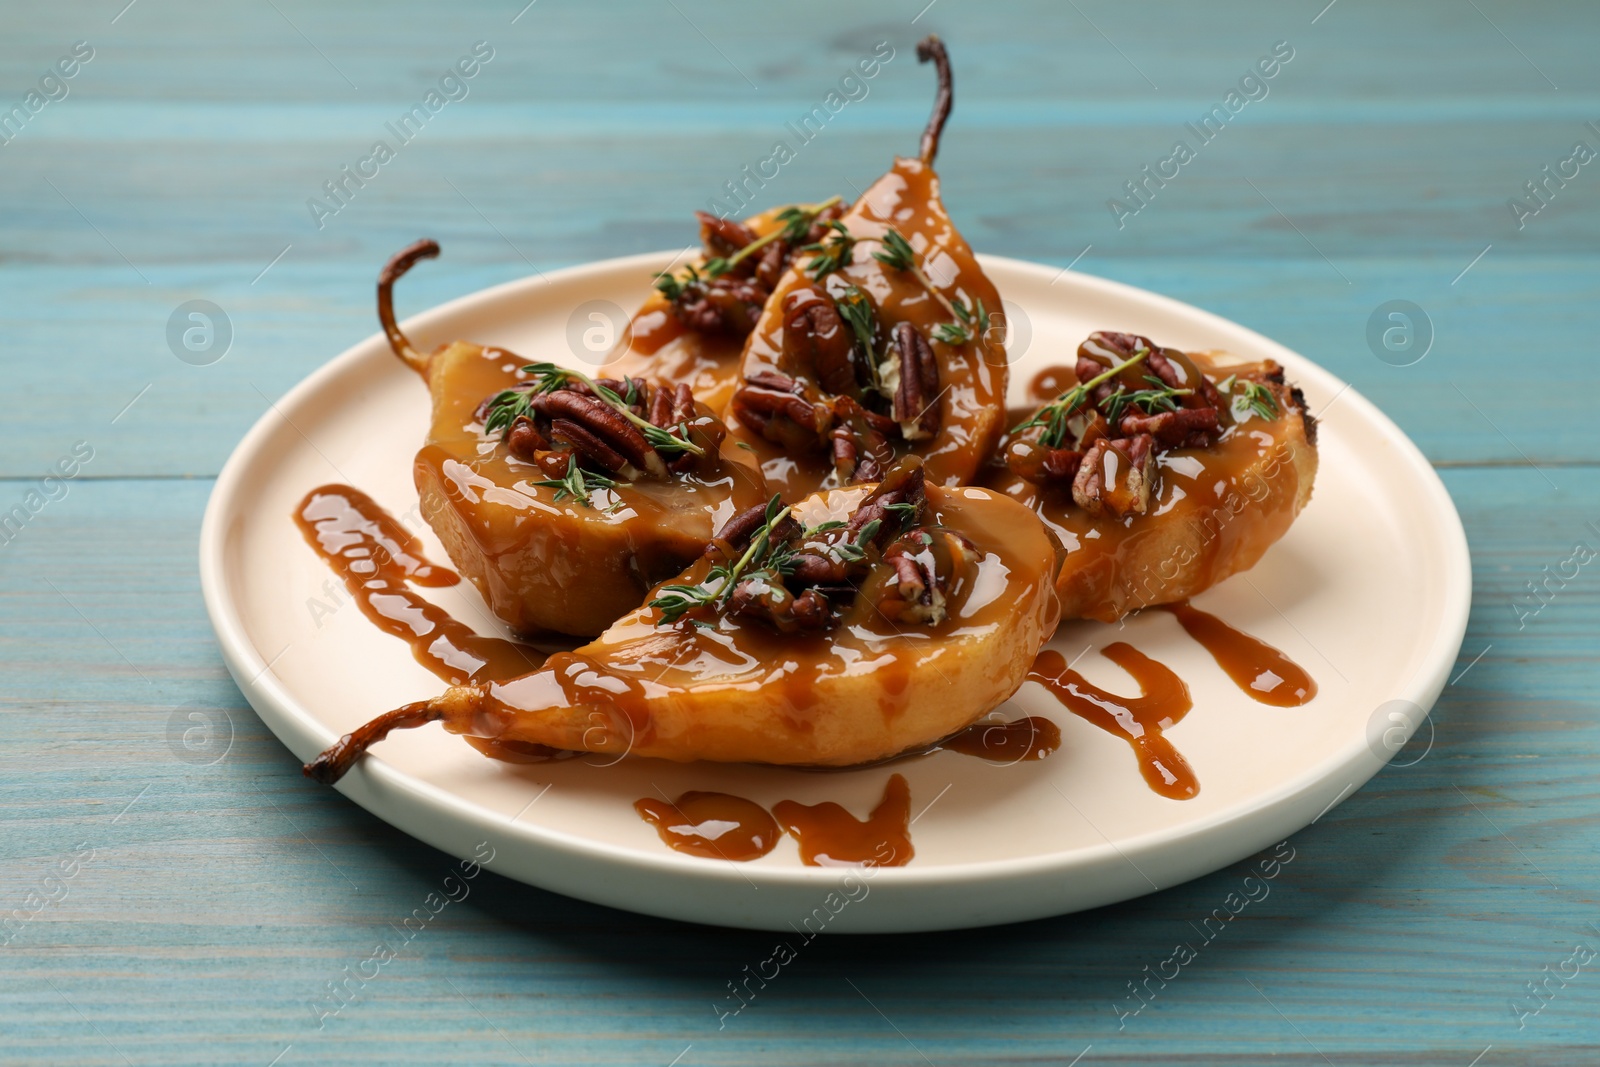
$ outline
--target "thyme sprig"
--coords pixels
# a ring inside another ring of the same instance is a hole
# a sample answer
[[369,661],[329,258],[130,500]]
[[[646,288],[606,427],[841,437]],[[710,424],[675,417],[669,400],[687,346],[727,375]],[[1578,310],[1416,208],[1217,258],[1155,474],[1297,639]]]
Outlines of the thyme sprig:
[[1077,384],[1046,405],[1029,420],[1013,428],[1013,434],[1043,425],[1045,429],[1039,443],[1046,448],[1061,448],[1068,435],[1068,420],[1077,408],[1081,406],[1093,390],[1122,371],[1143,361],[1150,353],[1149,349],[1141,348],[1127,360],[1110,368],[1086,382]]
[[891,269],[909,273],[935,301],[951,314],[953,321],[941,324],[933,329],[933,337],[947,344],[962,345],[974,340],[974,326],[979,335],[987,332],[991,320],[980,299],[972,309],[959,302],[953,302],[940,291],[917,264],[915,254],[906,238],[897,229],[889,228],[880,240],[885,250],[873,253],[874,258]]
[[[1230,397],[1230,405],[1234,419],[1239,420],[1250,414],[1267,421],[1275,420],[1281,412],[1276,397],[1269,387],[1262,383],[1250,380],[1236,381],[1236,376],[1231,375],[1217,384],[1218,391]],[[1235,389],[1236,384],[1242,391],[1236,394]]]
[[882,527],[882,519],[873,519],[862,526],[853,542],[847,541],[827,546],[828,553],[842,563],[855,563],[865,559],[869,548]]
[[1143,379],[1154,388],[1130,391],[1119,385],[1117,390],[1102,403],[1108,421],[1114,426],[1129,406],[1136,406],[1149,415],[1177,410],[1179,403],[1177,398],[1194,394],[1195,390],[1191,388],[1170,388],[1159,378],[1144,374]]
[[882,373],[880,367],[880,354],[875,350],[876,316],[870,298],[856,286],[851,285],[843,288],[835,304],[841,315],[852,331],[869,372],[872,390],[883,393]]
[[767,505],[764,524],[755,532],[748,548],[732,565],[720,564],[711,568],[702,582],[696,585],[674,584],[663,586],[660,595],[646,605],[660,610],[662,623],[674,624],[692,609],[721,606],[753,565],[764,568],[771,563],[769,556],[774,547],[787,549],[788,545],[774,546],[771,538],[777,526],[790,515],[792,509],[782,504],[781,496],[775,495]]
[[921,273],[916,265],[914,253],[908,241],[896,229],[890,228],[881,239],[885,251],[872,253],[874,258],[894,270]]
[[682,276],[665,271],[655,274],[654,287],[669,301],[676,302],[682,295],[685,288],[701,283],[714,275],[703,278],[698,268],[692,264],[685,266]]
[[570,459],[566,475],[560,479],[547,479],[535,481],[530,484],[557,489],[553,501],[558,503],[570,496],[586,507],[595,507],[589,495],[596,490],[617,488],[618,483],[609,477],[591,471],[586,473],[578,464],[575,453]]
[[791,205],[778,212],[775,217],[782,225],[739,249],[729,256],[708,258],[698,270],[692,263],[686,267],[682,276],[667,271],[656,274],[654,285],[668,300],[676,301],[686,286],[723,276],[753,254],[781,238],[792,245],[804,238],[819,215],[842,201],[842,197],[834,196],[820,203]]
[[683,436],[654,425],[634,412],[630,405],[638,400],[633,384],[629,382],[626,399],[583,373],[546,362],[526,365],[520,369],[532,379],[520,387],[504,390],[491,399],[484,427],[486,435],[505,431],[521,416],[530,415],[532,397],[553,392],[573,382],[583,383],[596,396],[621,414],[640,431],[648,444],[663,455],[687,452],[699,456],[705,455],[704,449],[689,439],[686,423],[677,427]]
[[853,257],[856,240],[839,220],[832,220],[827,225],[832,231],[827,240],[802,246],[800,252],[813,253],[813,257],[805,268],[814,281],[819,281],[828,274],[841,269],[850,263]]
[[990,326],[990,316],[981,299],[975,302],[975,308],[968,308],[964,303],[957,301],[949,304],[959,320],[958,322],[941,324],[933,330],[935,338],[948,344],[957,345],[965,344],[973,340],[975,328],[978,335],[986,334]]

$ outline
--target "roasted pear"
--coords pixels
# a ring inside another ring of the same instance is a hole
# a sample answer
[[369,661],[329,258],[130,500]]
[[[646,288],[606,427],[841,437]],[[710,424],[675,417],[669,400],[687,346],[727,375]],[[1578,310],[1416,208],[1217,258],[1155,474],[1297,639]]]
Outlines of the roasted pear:
[[426,379],[432,398],[431,428],[413,466],[422,512],[458,569],[476,585],[495,614],[518,633],[593,636],[642,603],[649,588],[699,556],[720,524],[768,497],[761,476],[749,454],[730,446],[723,426],[686,384],[670,386],[634,378],[597,380],[550,364],[531,364],[502,349],[457,341],[424,356],[401,333],[392,311],[392,286],[418,259],[438,255],[438,245],[422,240],[398,254],[383,270],[378,285],[379,316],[394,352]]
[[347,736],[306,768],[307,775],[331,783],[388,731],[436,720],[490,752],[525,752],[533,746],[678,760],[744,761],[788,765],[853,765],[931,744],[971,723],[1013,695],[1057,623],[1058,547],[1026,508],[982,488],[928,486],[920,461],[913,457],[891,470],[882,484],[827,490],[787,508],[778,499],[740,514],[723,526],[703,557],[593,642],[570,653],[555,653],[541,669],[508,681],[451,688],[441,696],[387,713]]
[[788,267],[749,338],[730,408],[730,425],[760,456],[770,486],[792,499],[822,486],[874,482],[903,454],[922,456],[929,481],[946,486],[971,482],[1003,432],[1006,373],[1000,298],[944,209],[932,164],[952,101],[949,62],[942,42],[931,36],[918,45],[919,60],[935,62],[940,79],[937,100],[917,158],[896,158],[893,167]]
[[1075,385],[1010,431],[985,484],[1034,509],[1062,543],[1066,554],[1056,582],[1064,617],[1114,621],[1132,610],[1186,599],[1253,565],[1286,531],[1309,500],[1317,467],[1316,424],[1300,391],[1286,383],[1282,367],[1273,362],[1228,365],[1219,357],[1184,353],[1129,334],[1101,332],[1091,335],[1078,350]]
[[822,240],[828,223],[844,212],[838,196],[816,204],[796,204],[762,213],[740,222],[696,211],[704,254],[684,269],[657,275],[655,291],[634,316],[614,352],[599,373],[616,378],[635,376],[689,385],[699,400],[718,411],[724,410],[737,383],[741,355],[746,341],[786,269],[802,247]]

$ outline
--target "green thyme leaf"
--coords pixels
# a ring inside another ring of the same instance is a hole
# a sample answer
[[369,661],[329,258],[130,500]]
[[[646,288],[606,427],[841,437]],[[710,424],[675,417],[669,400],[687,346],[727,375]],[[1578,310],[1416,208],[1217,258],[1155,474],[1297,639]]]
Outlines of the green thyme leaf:
[[558,503],[570,497],[586,507],[595,507],[590,497],[595,490],[616,488],[619,483],[609,477],[593,472],[585,472],[578,464],[577,458],[574,454],[570,459],[566,475],[560,479],[548,479],[535,481],[531,484],[557,489],[553,501]]

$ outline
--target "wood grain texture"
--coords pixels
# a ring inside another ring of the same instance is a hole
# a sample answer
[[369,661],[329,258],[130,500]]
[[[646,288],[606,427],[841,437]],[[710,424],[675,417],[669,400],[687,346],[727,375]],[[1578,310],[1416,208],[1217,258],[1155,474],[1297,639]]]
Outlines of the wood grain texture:
[[[1600,949],[1598,584],[1591,566],[1530,618],[1524,588],[1600,534],[1600,452],[1585,364],[1600,281],[1600,169],[1588,165],[1519,231],[1505,201],[1600,121],[1592,52],[1600,14],[1584,3],[1270,4],[934,4],[813,4],[772,10],[716,0],[608,4],[510,3],[183,4],[119,1],[0,12],[0,106],[10,107],[75,40],[92,41],[96,58],[0,152],[0,329],[10,402],[0,429],[0,510],[80,440],[95,450],[82,475],[0,552],[0,910],[20,907],[80,842],[94,851],[65,889],[0,948],[0,1062],[37,1065],[266,1063],[901,1064],[1356,1064],[1579,1064],[1600,1056],[1600,977],[1588,966],[1521,1027],[1509,1004],[1583,942]],[[268,401],[372,329],[371,278],[387,253],[425,231],[445,243],[446,261],[406,283],[413,309],[537,270],[684,243],[699,208],[879,39],[895,43],[897,58],[764,192],[768,204],[862,185],[915,140],[929,86],[909,47],[927,29],[944,33],[957,60],[957,108],[941,167],[952,212],[980,250],[1067,265],[1127,281],[1221,312],[1308,354],[1377,400],[1438,464],[1465,520],[1474,556],[1474,612],[1455,681],[1435,708],[1433,748],[1410,767],[1423,742],[1292,842],[1296,858],[1254,903],[1134,1016],[1129,991],[1246,877],[1249,864],[1090,914],[966,934],[819,941],[723,1028],[712,1005],[771,949],[772,936],[661,923],[546,894],[485,874],[320,1030],[310,1005],[442,882],[447,860],[301,777],[292,759],[248,709],[221,665],[199,596],[195,539],[213,475]],[[323,230],[314,227],[304,202],[478,39],[493,43],[495,60]],[[1280,39],[1297,54],[1257,100],[1120,231],[1105,204]],[[178,362],[164,338],[171,310],[194,297],[223,305],[236,330],[228,357],[206,368]],[[1392,368],[1367,348],[1368,315],[1391,298],[1421,304],[1438,335],[1422,363]],[[168,737],[192,712],[221,716],[233,739],[218,763],[185,762]]]

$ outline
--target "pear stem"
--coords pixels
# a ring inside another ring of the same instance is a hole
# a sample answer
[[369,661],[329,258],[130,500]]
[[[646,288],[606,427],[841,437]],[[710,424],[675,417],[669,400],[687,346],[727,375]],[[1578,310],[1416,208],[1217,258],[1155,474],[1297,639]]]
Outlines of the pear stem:
[[395,254],[381,270],[377,283],[378,317],[392,349],[397,356],[420,374],[426,374],[427,357],[415,349],[396,323],[393,307],[393,285],[420,259],[437,257],[440,253],[440,246],[431,239],[421,239]]
[[445,717],[445,709],[441,701],[422,701],[405,705],[381,715],[342,737],[314,760],[303,767],[304,775],[323,784],[331,785],[338,781],[372,745],[384,739],[392,730],[414,728]]
[[919,62],[934,62],[938,78],[938,88],[931,117],[922,137],[919,157],[923,163],[931,165],[937,153],[943,128],[952,110],[953,104],[953,81],[947,52],[943,41],[936,35],[931,34],[917,44],[917,55]]

